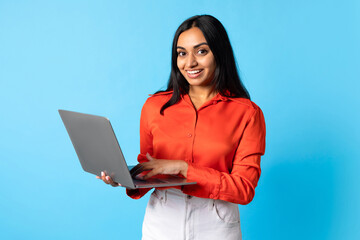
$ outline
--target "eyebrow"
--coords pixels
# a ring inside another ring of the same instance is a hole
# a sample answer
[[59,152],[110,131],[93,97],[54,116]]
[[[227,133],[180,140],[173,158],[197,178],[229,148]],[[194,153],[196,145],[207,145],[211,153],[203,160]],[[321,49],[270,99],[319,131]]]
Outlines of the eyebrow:
[[[202,45],[209,45],[205,42],[201,42],[203,43],[200,43],[194,46],[193,48],[195,49],[201,46]],[[185,51],[185,48],[180,46],[177,46],[177,48],[184,49]]]

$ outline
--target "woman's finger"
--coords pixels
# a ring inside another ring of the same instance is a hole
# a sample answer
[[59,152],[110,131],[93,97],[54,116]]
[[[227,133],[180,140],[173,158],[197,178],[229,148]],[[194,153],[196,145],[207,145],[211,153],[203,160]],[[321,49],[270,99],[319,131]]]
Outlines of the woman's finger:
[[149,161],[152,161],[156,159],[154,158],[148,153],[146,153],[146,156]]
[[107,176],[105,172],[101,172],[101,176],[103,181],[107,184],[109,184],[109,182],[107,178]]
[[154,166],[153,162],[145,162],[140,164],[143,166],[143,170],[145,171],[150,170],[154,168]]
[[105,178],[110,185],[112,183],[112,179],[108,176],[105,177]]
[[106,179],[109,184],[114,185],[114,183],[111,177],[107,176],[106,175]]
[[106,175],[106,173],[102,172],[101,171],[101,176],[96,176],[97,179],[101,179],[102,180],[107,184],[109,184],[114,187],[121,186],[123,186],[119,183],[117,183],[113,181],[111,177]]
[[106,177],[106,178],[110,185],[114,187],[117,187],[122,185],[118,183],[113,181],[111,177],[109,176]]
[[158,170],[154,169],[153,170],[149,172],[145,175],[144,174],[143,179],[146,179],[151,178],[151,177],[156,175],[160,173]]

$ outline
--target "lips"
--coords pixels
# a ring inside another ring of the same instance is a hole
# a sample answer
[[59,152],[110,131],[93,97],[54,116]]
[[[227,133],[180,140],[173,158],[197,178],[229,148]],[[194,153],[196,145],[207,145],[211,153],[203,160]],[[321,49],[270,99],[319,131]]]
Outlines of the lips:
[[199,70],[187,70],[186,72],[188,77],[191,78],[196,78],[204,71],[201,69]]

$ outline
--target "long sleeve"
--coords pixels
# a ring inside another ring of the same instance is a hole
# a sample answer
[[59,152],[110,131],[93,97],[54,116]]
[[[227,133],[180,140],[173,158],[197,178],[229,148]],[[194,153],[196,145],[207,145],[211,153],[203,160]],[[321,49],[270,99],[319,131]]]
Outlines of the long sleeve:
[[199,166],[190,162],[189,165],[187,175],[189,180],[197,181],[197,185],[191,187],[185,186],[183,189],[184,193],[190,194],[198,197],[218,199],[240,204],[248,204],[253,199],[261,171],[260,166],[260,159],[265,151],[265,122],[263,114],[260,108],[257,107],[251,116],[246,125],[235,153],[231,171],[227,172],[223,172],[207,167]]
[[[140,153],[137,160],[141,163],[147,161],[146,154],[146,153],[153,154],[153,137],[149,129],[148,120],[149,122],[149,111],[145,103],[144,105],[141,112],[140,123]],[[126,192],[128,196],[134,199],[138,199],[145,195],[151,188],[144,188],[140,189],[127,189]]]

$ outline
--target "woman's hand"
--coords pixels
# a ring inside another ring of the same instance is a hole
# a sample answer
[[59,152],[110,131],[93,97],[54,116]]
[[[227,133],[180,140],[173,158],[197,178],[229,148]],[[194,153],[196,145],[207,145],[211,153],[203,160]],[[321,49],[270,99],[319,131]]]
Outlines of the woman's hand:
[[143,179],[147,179],[155,175],[160,174],[182,174],[186,179],[187,175],[188,165],[185,161],[181,160],[168,160],[158,159],[151,157],[149,153],[147,153],[146,156],[149,161],[147,162],[141,163],[141,164],[144,168],[145,171],[150,170],[147,174],[143,176]]
[[101,176],[96,176],[97,179],[101,179],[102,180],[107,184],[109,184],[114,187],[123,186],[119,183],[114,182],[110,176],[106,175],[106,173],[102,171],[101,174]]

